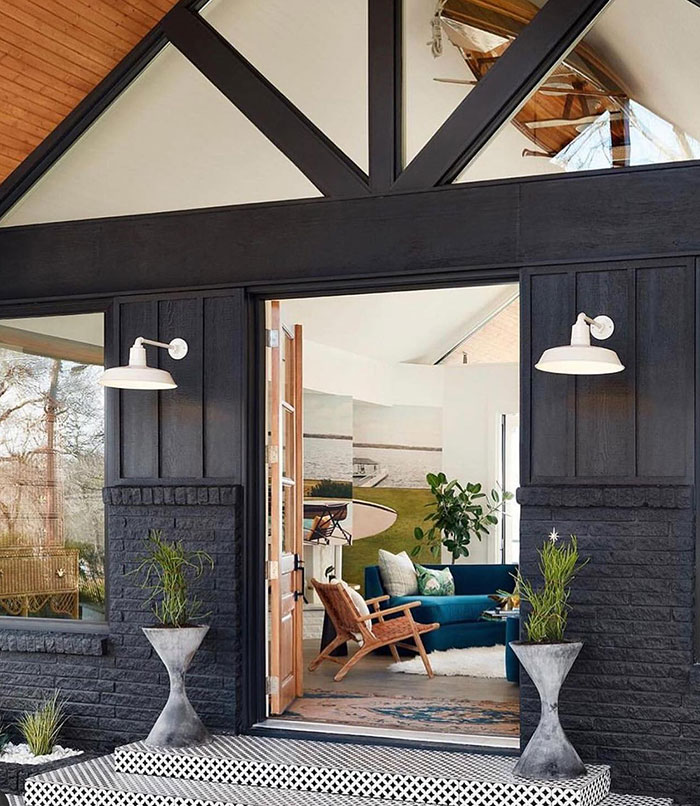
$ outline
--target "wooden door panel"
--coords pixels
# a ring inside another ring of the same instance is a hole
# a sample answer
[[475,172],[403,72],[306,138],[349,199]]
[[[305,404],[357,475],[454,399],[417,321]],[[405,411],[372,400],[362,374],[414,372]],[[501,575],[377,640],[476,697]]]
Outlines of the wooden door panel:
[[273,714],[281,714],[303,690],[302,666],[303,608],[303,574],[301,567],[303,544],[302,518],[303,476],[302,448],[303,444],[302,423],[301,328],[290,330],[281,323],[279,303],[273,302],[271,306],[271,330],[275,335],[272,340],[269,379],[269,464],[270,508],[269,561],[275,572],[270,574],[270,709]]

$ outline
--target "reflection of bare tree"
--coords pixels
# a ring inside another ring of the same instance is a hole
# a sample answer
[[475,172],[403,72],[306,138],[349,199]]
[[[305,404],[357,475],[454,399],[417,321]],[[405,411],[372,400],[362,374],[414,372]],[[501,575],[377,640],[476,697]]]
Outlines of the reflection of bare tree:
[[64,517],[63,487],[67,480],[75,501],[69,509],[73,515],[85,510],[93,513],[92,517],[78,517],[76,539],[102,541],[102,515],[100,498],[102,482],[103,433],[101,396],[95,385],[98,368],[37,356],[31,356],[0,349],[0,545],[63,545]]

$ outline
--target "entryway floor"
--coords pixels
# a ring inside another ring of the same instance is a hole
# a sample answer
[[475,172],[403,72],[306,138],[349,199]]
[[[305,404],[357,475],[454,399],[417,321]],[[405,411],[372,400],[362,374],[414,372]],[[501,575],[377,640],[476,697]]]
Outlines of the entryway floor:
[[305,641],[305,694],[291,705],[283,718],[292,720],[417,731],[442,732],[517,737],[519,733],[519,687],[502,679],[436,676],[431,680],[426,676],[389,672],[388,667],[392,662],[391,656],[373,655],[363,660],[338,684],[332,679],[340,667],[336,664],[327,662],[314,672],[308,672],[308,665],[318,652],[318,640]]

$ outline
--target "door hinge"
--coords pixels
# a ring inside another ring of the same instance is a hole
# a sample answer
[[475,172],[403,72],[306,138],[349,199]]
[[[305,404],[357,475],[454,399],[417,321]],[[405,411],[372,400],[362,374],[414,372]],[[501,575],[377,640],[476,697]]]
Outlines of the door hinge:
[[275,695],[279,693],[279,678],[275,677],[267,676],[266,679],[266,694],[271,695]]
[[277,464],[279,460],[279,449],[277,445],[266,445],[266,464]]
[[266,578],[269,580],[277,580],[279,577],[279,565],[278,561],[267,561],[267,571]]
[[266,329],[266,346],[272,348],[276,348],[280,346],[280,335],[279,330],[275,329]]

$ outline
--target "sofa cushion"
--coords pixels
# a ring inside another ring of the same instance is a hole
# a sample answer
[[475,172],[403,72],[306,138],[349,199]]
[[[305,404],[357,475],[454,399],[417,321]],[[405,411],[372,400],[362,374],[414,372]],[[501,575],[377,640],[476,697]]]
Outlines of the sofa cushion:
[[418,581],[418,594],[422,596],[451,596],[455,595],[455,583],[449,568],[437,569],[429,569],[417,564],[415,565]]
[[396,555],[380,548],[378,553],[379,561],[379,566],[384,587],[390,596],[403,596],[418,594],[418,584],[416,570],[407,553],[403,551]]
[[415,601],[421,602],[421,607],[412,610],[415,620],[424,623],[437,622],[441,624],[464,622],[478,622],[485,610],[493,608],[494,602],[486,595],[456,595],[454,596],[414,596],[392,597],[388,605],[392,607]]

